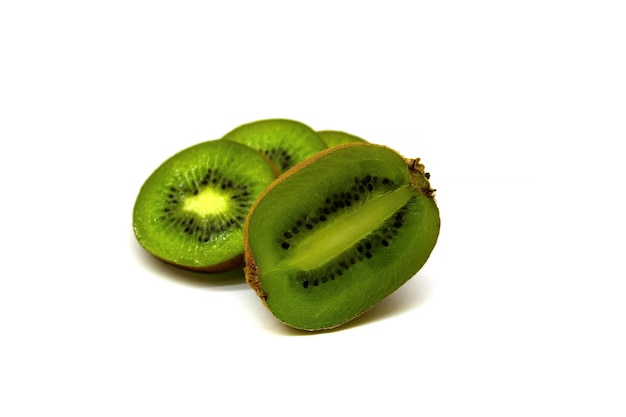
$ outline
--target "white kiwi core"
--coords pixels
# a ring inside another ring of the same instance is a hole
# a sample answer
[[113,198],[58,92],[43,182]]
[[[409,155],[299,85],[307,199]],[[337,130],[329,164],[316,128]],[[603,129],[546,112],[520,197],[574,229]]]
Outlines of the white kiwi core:
[[353,210],[349,211],[325,225],[317,228],[315,233],[307,236],[290,250],[289,255],[285,256],[281,264],[295,269],[306,270],[311,270],[326,264],[331,260],[352,247],[368,235],[380,225],[392,214],[404,206],[412,196],[409,186],[404,186],[387,193],[374,195]]
[[228,197],[210,188],[205,188],[196,195],[187,197],[183,203],[183,210],[195,213],[200,216],[209,216],[222,213],[228,210]]

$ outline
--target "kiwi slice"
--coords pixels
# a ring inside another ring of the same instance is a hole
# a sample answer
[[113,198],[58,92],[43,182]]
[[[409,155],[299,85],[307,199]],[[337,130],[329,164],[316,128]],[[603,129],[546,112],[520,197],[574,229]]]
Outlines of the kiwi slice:
[[355,142],[367,142],[360,137],[354,135],[343,131],[329,130],[323,130],[317,132],[318,134],[326,144],[328,147],[332,147],[337,146],[343,144]]
[[284,119],[265,119],[241,125],[226,134],[223,139],[239,142],[256,149],[268,158],[279,174],[284,172],[296,164],[305,160],[328,147],[312,128],[305,124],[294,120]]
[[352,143],[327,149],[295,167],[272,183],[260,196],[251,209],[244,226],[246,280],[274,315],[285,324],[299,329],[316,330],[333,328],[358,316],[395,290],[417,273],[427,260],[437,241],[440,225],[439,213],[428,177],[418,159],[406,159],[390,148],[368,143]]
[[274,172],[264,157],[254,150],[244,145],[229,141],[215,140],[198,144],[181,151],[164,162],[152,173],[142,186],[136,200],[133,211],[133,227],[137,240],[149,253],[166,262],[191,270],[211,272],[221,272],[243,265],[243,227],[247,213],[256,198],[275,178]]

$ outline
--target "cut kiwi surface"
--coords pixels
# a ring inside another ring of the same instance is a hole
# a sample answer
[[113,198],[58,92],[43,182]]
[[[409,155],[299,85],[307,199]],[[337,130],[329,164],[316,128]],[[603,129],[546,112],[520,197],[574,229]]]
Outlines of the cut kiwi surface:
[[242,143],[260,152],[268,158],[279,175],[298,163],[303,161],[321,151],[327,148],[326,144],[312,128],[305,124],[297,121],[286,119],[265,119],[241,125],[226,134],[223,139]]
[[359,142],[366,142],[365,140],[357,136],[343,131],[329,130],[323,130],[317,132],[318,134],[326,144],[328,147],[332,147],[348,143]]
[[192,270],[211,272],[221,272],[243,265],[243,227],[247,213],[256,198],[275,178],[275,173],[265,158],[256,151],[244,145],[229,141],[215,140],[198,144],[181,151],[167,160],[152,173],[142,186],[135,202],[133,213],[133,226],[136,237],[141,246],[154,256],[173,265]]
[[293,168],[273,182],[255,202],[247,218],[244,230],[246,279],[277,319],[297,329],[315,330],[334,328],[358,316],[397,289],[421,269],[435,246],[440,228],[439,213],[428,177],[418,159],[406,159],[388,147],[359,142],[334,147],[319,153]]

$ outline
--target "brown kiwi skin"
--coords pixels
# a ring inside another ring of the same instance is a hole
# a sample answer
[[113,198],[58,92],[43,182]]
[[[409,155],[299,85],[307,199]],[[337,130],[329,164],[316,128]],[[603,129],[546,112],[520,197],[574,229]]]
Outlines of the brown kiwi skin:
[[[381,145],[357,142],[352,142],[326,149],[292,167],[276,179],[268,186],[260,194],[252,205],[247,215],[243,230],[244,238],[244,272],[246,281],[250,287],[254,290],[267,308],[267,294],[263,293],[262,285],[259,279],[258,268],[251,249],[248,237],[250,218],[258,204],[268,192],[287,178],[294,173],[314,162],[321,157],[338,149],[356,146],[373,146],[391,149],[391,148]],[[420,158],[411,159],[409,158],[404,158],[408,169],[415,187],[420,189],[423,193],[434,201],[436,190],[431,188],[428,182],[419,181],[425,176],[429,178],[429,174],[424,172],[424,165],[420,164]],[[317,330],[329,330],[331,327]]]

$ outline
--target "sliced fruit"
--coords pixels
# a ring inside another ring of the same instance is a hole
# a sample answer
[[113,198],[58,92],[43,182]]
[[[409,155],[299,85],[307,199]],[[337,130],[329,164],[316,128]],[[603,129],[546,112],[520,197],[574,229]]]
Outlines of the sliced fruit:
[[279,320],[292,327],[309,330],[329,329],[340,325],[358,316],[394,291],[417,273],[427,260],[437,241],[440,225],[439,213],[428,177],[418,159],[406,159],[387,147],[365,143],[351,143],[326,150],[298,165],[275,181],[263,192],[250,211],[245,226],[245,271],[247,280],[269,309]]
[[142,186],[136,200],[133,211],[133,227],[138,242],[151,254],[164,261],[187,269],[210,272],[224,271],[243,265],[243,227],[247,213],[255,199],[275,178],[272,168],[258,152],[244,145],[230,141],[216,140],[206,142],[187,148],[168,159],[152,173]]
[[225,135],[223,139],[239,142],[259,151],[269,159],[278,173],[282,173],[296,164],[305,160],[328,147],[312,128],[300,122],[287,119],[265,119],[241,125]]

